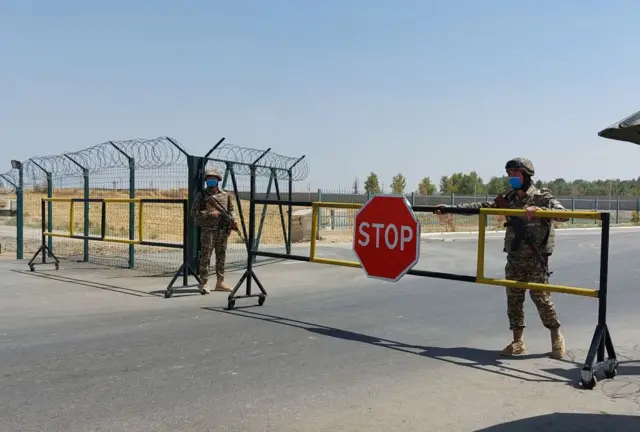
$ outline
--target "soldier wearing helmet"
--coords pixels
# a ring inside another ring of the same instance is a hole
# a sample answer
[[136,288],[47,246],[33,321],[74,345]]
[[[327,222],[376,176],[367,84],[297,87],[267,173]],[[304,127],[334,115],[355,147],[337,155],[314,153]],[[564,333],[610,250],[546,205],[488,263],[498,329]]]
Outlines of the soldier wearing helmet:
[[234,207],[230,195],[219,186],[223,178],[216,168],[207,168],[204,173],[204,187],[197,194],[191,209],[191,214],[196,225],[201,228],[200,238],[201,242],[200,251],[199,274],[202,283],[200,287],[202,294],[210,293],[209,282],[209,269],[212,253],[215,252],[215,268],[217,279],[215,291],[231,291],[230,287],[224,283],[226,251],[228,240],[232,230],[232,224],[220,213],[226,211],[234,219]]
[[[507,223],[504,245],[504,250],[507,254],[507,262],[505,267],[506,279],[510,280],[549,284],[548,258],[553,252],[555,245],[555,233],[551,218],[535,218],[535,210],[553,210],[562,211],[566,210],[547,188],[538,189],[534,186],[532,178],[536,173],[531,160],[524,158],[514,158],[506,163],[505,167],[511,188],[500,195],[494,200],[456,205],[455,207],[468,208],[490,208],[505,207],[517,209],[525,209],[526,214],[524,226],[531,234],[536,247],[522,246],[514,249],[513,244],[518,232],[512,224]],[[507,302],[507,313],[514,340],[501,351],[503,355],[520,355],[526,352],[523,336],[525,326],[524,311],[525,289],[515,288],[506,288]],[[542,323],[551,332],[552,358],[559,359],[565,355],[565,345],[564,338],[560,331],[560,322],[549,292],[530,290],[529,294],[537,309]],[[556,221],[568,221],[568,218],[555,218]]]

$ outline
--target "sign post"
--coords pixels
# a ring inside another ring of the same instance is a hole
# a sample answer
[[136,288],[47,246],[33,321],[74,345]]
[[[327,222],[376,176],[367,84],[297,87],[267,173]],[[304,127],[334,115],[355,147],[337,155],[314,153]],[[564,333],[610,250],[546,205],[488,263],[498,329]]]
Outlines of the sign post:
[[358,212],[355,217],[353,249],[367,276],[371,278],[397,282],[419,261],[420,253],[420,224],[406,198],[400,195],[376,195],[367,201]]

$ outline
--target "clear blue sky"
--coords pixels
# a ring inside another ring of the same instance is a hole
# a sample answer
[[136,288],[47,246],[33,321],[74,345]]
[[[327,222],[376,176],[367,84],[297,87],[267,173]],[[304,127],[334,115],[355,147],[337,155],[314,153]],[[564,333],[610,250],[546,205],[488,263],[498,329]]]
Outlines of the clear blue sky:
[[535,162],[540,178],[634,178],[640,176],[640,147],[596,137],[598,130],[640,109],[640,60],[637,54],[639,1],[547,0],[422,1],[342,0],[131,1],[5,0],[0,13],[0,132],[0,153],[9,170],[9,159],[78,150],[104,141],[167,135],[177,138],[193,153],[204,153],[220,136],[237,145],[266,148],[291,157],[306,153],[312,173],[300,188],[349,188],[356,175],[362,181],[371,170],[388,186],[394,173],[403,172],[412,191],[423,176],[438,177],[454,172],[475,170],[486,180],[493,175],[502,175],[505,159],[519,155],[529,156]]

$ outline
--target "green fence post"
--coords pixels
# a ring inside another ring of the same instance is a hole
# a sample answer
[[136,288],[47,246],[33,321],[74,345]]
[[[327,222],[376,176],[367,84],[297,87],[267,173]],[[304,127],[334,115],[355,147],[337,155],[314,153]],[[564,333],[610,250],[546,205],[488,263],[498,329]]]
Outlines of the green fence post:
[[14,180],[4,175],[1,176],[14,187],[16,194],[16,203],[17,207],[16,212],[16,259],[23,260],[23,255],[24,211],[23,195],[24,179],[24,170],[22,162],[15,160],[11,160],[11,168],[18,170],[18,183],[16,184]]
[[[63,155],[81,169],[83,174],[84,192],[83,196],[85,200],[84,205],[84,236],[87,237],[89,236],[89,208],[90,210],[88,199],[90,198],[89,181],[89,169],[85,167],[78,162],[73,158],[67,154]],[[89,240],[85,238],[83,249],[83,261],[88,263],[89,259]]]
[[[188,208],[191,209],[199,189],[200,188],[201,176],[200,170],[205,168],[204,167],[205,160],[201,157],[187,155],[188,173]],[[200,245],[199,230],[196,226],[192,218],[189,218],[188,227],[188,234],[191,252],[191,264],[193,269],[198,269],[200,256],[199,255]]]
[[[571,209],[572,211],[576,211],[575,200],[575,196],[572,196],[571,200]],[[573,218],[571,218],[571,224],[573,224],[575,223],[575,219]]]
[[[135,158],[128,154],[112,141],[108,142],[123,156],[127,159],[129,171],[129,198],[134,199],[136,195],[135,178]],[[135,203],[131,202],[129,205],[129,240],[135,240]],[[130,243],[128,250],[128,256],[129,268],[133,269],[135,266],[135,246]],[[143,221],[138,221],[139,225],[143,223]],[[141,241],[144,239],[138,239]]]
[[[52,208],[52,204],[53,204],[51,200],[49,200],[47,204],[47,228],[48,232],[53,232],[53,223],[52,219],[53,215]],[[46,172],[47,184],[47,197],[50,199],[53,197],[53,192],[52,175],[50,172]],[[50,257],[53,250],[53,240],[52,236],[48,236],[47,242],[48,242],[49,255]]]
[[[598,211],[599,211],[599,200],[596,196],[595,201],[595,210]],[[600,221],[598,220],[594,220],[594,223],[597,225]]]
[[16,257],[18,260],[22,260],[24,256],[24,167],[22,163],[16,160],[16,165],[15,167],[12,160],[12,166],[18,169],[19,173],[18,185],[16,189],[17,209],[17,238]]
[[[85,200],[83,209],[84,223],[84,235],[89,237],[90,233],[89,231],[90,225],[89,221],[90,213],[90,209],[89,202]],[[89,171],[87,168],[83,168],[84,194],[84,199],[87,200],[90,198]],[[83,261],[88,263],[89,259],[89,240],[85,238],[83,248]]]
[[[291,254],[291,245],[292,223],[292,214],[293,212],[291,202],[288,206],[287,224],[286,249],[286,254]],[[298,159],[287,169],[288,181],[288,201],[293,201],[293,168],[305,158],[305,154]]]
[[[46,177],[47,187],[47,197],[51,199],[53,196],[52,173],[47,170],[41,165],[33,159],[28,160],[38,168],[44,173]],[[53,229],[52,218],[52,201],[50,200],[47,203],[47,231],[51,233]],[[53,238],[50,236],[48,236],[47,241],[47,245],[49,250],[48,254],[50,257],[53,250]]]
[[[133,200],[136,196],[135,169],[135,158],[131,157],[129,159],[129,198]],[[129,240],[135,240],[135,203],[131,202],[129,205]],[[129,266],[131,269],[135,268],[135,245],[131,244],[129,246]],[[139,220],[138,223],[143,224],[143,220]],[[139,241],[143,241],[142,237]]]

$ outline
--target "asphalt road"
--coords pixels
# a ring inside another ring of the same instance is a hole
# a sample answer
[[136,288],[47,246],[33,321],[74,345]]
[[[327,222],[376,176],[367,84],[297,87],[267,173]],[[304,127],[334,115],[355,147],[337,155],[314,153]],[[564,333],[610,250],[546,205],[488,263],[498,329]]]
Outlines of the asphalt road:
[[[596,323],[596,300],[560,294],[554,296],[570,351],[566,361],[548,360],[549,336],[541,325],[531,302],[527,301],[527,344],[531,355],[522,359],[501,359],[496,353],[509,341],[503,288],[407,276],[397,284],[368,280],[360,270],[293,262],[260,266],[255,271],[270,292],[265,306],[255,307],[255,300],[239,300],[237,306],[252,307],[225,312],[226,294],[219,293],[203,296],[187,291],[168,300],[161,297],[167,278],[149,278],[126,271],[65,262],[58,273],[42,266],[33,274],[9,259],[0,260],[0,431],[430,431],[515,430],[497,426],[511,421],[518,430],[564,430],[640,430],[638,418],[612,415],[637,413],[640,393],[637,307],[640,297],[636,284],[640,274],[637,258],[638,231],[619,231],[611,236],[609,325],[623,363],[617,379],[600,383],[594,392],[574,388]],[[593,288],[598,287],[599,239],[595,232],[559,234],[557,252],[553,258],[554,282]],[[424,241],[419,268],[475,274],[475,241]],[[499,239],[488,240],[486,267],[488,276],[503,274],[504,261]],[[348,247],[321,247],[322,257],[350,258]],[[553,413],[593,413],[588,417],[556,417]],[[240,275],[232,272],[228,278],[234,282]]]

